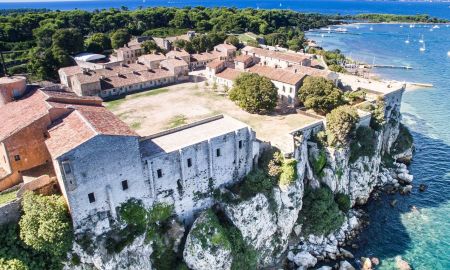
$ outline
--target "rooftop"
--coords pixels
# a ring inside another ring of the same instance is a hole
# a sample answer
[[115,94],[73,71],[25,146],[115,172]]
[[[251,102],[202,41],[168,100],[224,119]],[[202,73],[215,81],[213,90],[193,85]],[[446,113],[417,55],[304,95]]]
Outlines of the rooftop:
[[77,66],[73,66],[61,68],[58,70],[66,74],[66,76],[70,76],[82,73],[82,68],[76,65]]
[[185,57],[189,57],[190,55],[189,53],[183,50],[173,50],[169,51],[166,55],[166,57],[178,57],[180,58]]
[[229,80],[233,80],[232,81],[239,77],[243,71],[241,71],[234,69],[229,68],[225,68],[222,72],[216,74],[216,77],[218,77]]
[[381,81],[370,79],[366,79],[358,76],[338,73],[339,79],[344,86],[349,86],[354,91],[360,89],[364,89],[375,94],[379,94],[383,95],[403,89],[404,89],[405,84],[400,82],[394,81]]
[[141,142],[142,154],[145,156],[149,156],[163,152],[168,153],[180,149],[184,147],[202,142],[212,138],[232,132],[236,130],[249,127],[246,124],[228,116],[219,115],[220,116],[207,119],[169,130],[151,136]]
[[179,67],[188,66],[188,63],[185,61],[181,59],[175,58],[171,59],[167,59],[162,61],[161,63],[162,65],[166,65],[174,67]]
[[140,61],[162,61],[162,60],[166,59],[166,56],[162,54],[147,54],[145,55],[139,56],[138,59]]
[[255,53],[255,54],[259,55],[276,59],[278,59],[290,62],[300,63],[306,59],[308,59],[311,57],[308,55],[303,55],[295,53],[285,52],[274,51],[270,50],[253,47],[249,46],[245,46],[242,50],[242,51],[246,51]]
[[246,63],[248,63],[252,61],[252,57],[249,55],[240,55],[235,57],[235,61]]
[[207,52],[196,54],[192,54],[191,57],[191,61],[207,61],[219,58],[222,54],[221,53],[216,51],[211,51],[213,52]]
[[306,75],[302,73],[295,73],[287,72],[282,69],[273,68],[268,66],[262,66],[257,65],[250,67],[248,70],[253,73],[255,73],[268,78],[271,80],[277,81],[285,83],[292,85],[295,85],[301,81]]
[[236,50],[237,48],[233,45],[225,43],[221,43],[223,44],[219,44],[214,47],[219,50],[221,49],[230,50]]
[[210,68],[215,69],[221,66],[225,63],[225,61],[218,59],[216,59],[212,61],[207,64],[207,67]]
[[98,60],[106,58],[106,56],[101,54],[89,53],[85,52],[87,53],[81,53],[75,56],[75,60],[79,60],[87,62],[92,61]]

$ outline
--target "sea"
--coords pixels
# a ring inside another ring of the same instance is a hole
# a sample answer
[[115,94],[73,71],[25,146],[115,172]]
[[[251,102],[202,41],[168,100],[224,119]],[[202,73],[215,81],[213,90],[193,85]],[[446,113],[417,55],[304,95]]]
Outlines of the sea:
[[[395,24],[352,24],[344,27],[349,30],[345,33],[328,33],[328,31],[311,31],[307,35],[329,50],[338,49],[351,58],[370,64],[405,66],[412,67],[408,70],[379,68],[372,71],[377,75],[385,79],[433,84],[433,88],[423,88],[405,92],[403,96],[402,105],[403,123],[411,129],[415,141],[416,151],[409,171],[414,175],[413,190],[412,195],[384,195],[380,201],[371,201],[367,207],[370,214],[369,225],[361,235],[357,243],[360,248],[354,252],[356,257],[367,256],[374,256],[380,259],[382,263],[380,269],[395,269],[395,256],[401,256],[417,270],[440,270],[450,269],[450,54],[450,26]],[[419,184],[426,184],[428,188],[424,193],[418,190]],[[393,200],[399,201],[394,208],[390,204]],[[425,47],[425,52],[419,49]]]
[[[415,142],[416,152],[409,169],[414,176],[414,186],[412,194],[406,196],[396,195],[383,195],[381,200],[370,201],[367,207],[370,213],[370,223],[360,236],[357,250],[352,250],[357,258],[363,256],[378,257],[381,261],[380,269],[395,269],[395,257],[400,256],[416,270],[450,270],[450,55],[450,26],[443,25],[433,28],[434,25],[382,24],[352,24],[344,27],[349,30],[345,33],[330,33],[322,31],[308,31],[307,36],[315,40],[326,49],[339,49],[353,59],[372,64],[407,66],[413,69],[376,69],[372,71],[382,78],[433,84],[433,87],[404,92],[402,104],[403,123],[411,129]],[[221,6],[245,8],[278,9],[291,9],[304,12],[315,12],[331,14],[386,13],[405,14],[426,14],[442,18],[450,19],[450,3],[441,2],[345,1],[326,1],[322,0],[294,1],[235,0],[185,1],[138,0],[120,1],[112,0],[108,1],[24,2],[5,3],[0,0],[0,9],[23,8],[46,8],[56,10],[80,9],[90,10],[125,6],[132,10],[141,7],[166,6],[178,7],[191,6]],[[418,189],[419,184],[426,184],[428,189],[421,193]],[[393,199],[398,201],[395,207],[390,206]]]

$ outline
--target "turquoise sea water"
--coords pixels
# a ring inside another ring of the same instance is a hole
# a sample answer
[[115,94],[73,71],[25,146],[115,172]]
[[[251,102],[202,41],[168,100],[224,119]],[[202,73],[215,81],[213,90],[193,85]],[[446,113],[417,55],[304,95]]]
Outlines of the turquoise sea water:
[[[348,26],[349,34],[327,34],[323,37],[319,34],[314,32],[307,35],[320,42],[327,49],[340,49],[346,54],[363,61],[379,64],[410,65],[412,70],[379,69],[374,71],[383,77],[392,79],[430,83],[434,84],[433,88],[410,91],[404,94],[402,106],[403,122],[412,130],[417,150],[410,168],[414,176],[414,192],[408,196],[384,196],[382,201],[372,201],[368,206],[370,213],[370,224],[361,236],[359,243],[361,249],[355,252],[359,256],[375,256],[381,259],[382,263],[381,269],[395,269],[394,257],[400,255],[418,270],[450,269],[450,57],[446,55],[450,48],[450,27],[443,26],[430,32],[430,26],[423,25],[410,28],[407,24],[402,28],[398,25],[362,25],[356,26]],[[417,190],[420,183],[428,184],[428,190],[422,193]],[[423,34],[426,51],[420,52],[421,43],[419,41]],[[398,200],[397,207],[393,208],[388,203],[394,199]],[[419,211],[411,211],[411,206],[416,206]],[[405,43],[409,36],[410,44]]]

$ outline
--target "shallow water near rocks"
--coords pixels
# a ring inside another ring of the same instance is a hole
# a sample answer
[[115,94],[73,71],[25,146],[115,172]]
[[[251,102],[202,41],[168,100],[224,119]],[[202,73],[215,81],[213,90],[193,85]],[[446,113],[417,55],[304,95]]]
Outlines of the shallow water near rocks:
[[[435,87],[405,92],[403,98],[402,109],[403,121],[412,131],[417,149],[409,171],[414,175],[413,192],[409,196],[393,195],[383,195],[379,201],[371,200],[368,205],[370,225],[363,231],[358,242],[359,248],[355,253],[355,257],[374,256],[381,259],[380,269],[395,269],[395,257],[399,255],[416,270],[443,269],[450,269],[450,98],[450,57],[446,55],[450,48],[450,27],[442,26],[431,31],[430,25],[421,25],[411,28],[406,24],[402,27],[395,25],[348,25],[348,34],[325,34],[323,38],[320,33],[312,32],[307,35],[317,41],[326,49],[339,49],[352,58],[374,64],[411,66],[413,70],[389,69],[377,69],[373,71],[384,78],[427,83],[432,83]],[[419,52],[421,45],[419,40],[423,34],[426,46],[426,52]],[[417,189],[422,182],[428,186],[426,192],[421,192]],[[395,199],[399,201],[393,208],[389,203]],[[405,43],[409,36],[410,44]],[[411,210],[414,205],[418,210]]]

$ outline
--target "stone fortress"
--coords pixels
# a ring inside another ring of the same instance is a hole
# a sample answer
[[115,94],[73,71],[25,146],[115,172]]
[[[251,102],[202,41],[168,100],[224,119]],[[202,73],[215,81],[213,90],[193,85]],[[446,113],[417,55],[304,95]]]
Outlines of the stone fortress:
[[[139,55],[136,62],[123,62],[116,66],[97,69],[89,69],[78,66],[64,68],[59,71],[62,86],[49,88],[26,84],[26,78],[17,76],[0,79],[0,119],[3,124],[0,133],[0,192],[17,184],[39,182],[44,178],[56,181],[69,206],[76,231],[93,230],[97,235],[107,231],[117,218],[117,208],[123,203],[132,198],[140,199],[148,208],[155,202],[165,202],[174,205],[177,216],[187,224],[191,223],[196,212],[213,205],[212,191],[240,180],[251,171],[258,159],[260,152],[269,141],[260,140],[256,131],[248,124],[226,115],[218,115],[142,137],[102,105],[102,99],[115,93],[123,95],[165,85],[149,81],[144,73],[159,74],[169,74],[172,79],[163,83],[179,83],[189,79],[188,69],[206,66],[205,78],[221,84],[220,78],[233,82],[239,72],[255,72],[272,80],[277,87],[281,102],[295,107],[298,90],[305,76],[322,76],[333,80],[351,91],[365,89],[373,102],[377,96],[383,96],[388,103],[399,104],[405,85],[372,81],[349,75],[343,75],[311,67],[312,55],[307,55],[245,47],[242,55],[235,57],[236,48],[224,43],[208,54],[215,56],[199,62],[200,55],[188,55],[189,63],[184,60],[185,52],[174,50],[165,55]],[[282,139],[289,147],[280,147],[284,154],[300,161],[304,158],[299,137],[323,129],[326,122],[319,117],[312,124],[296,126],[284,134]],[[360,124],[369,124],[371,114],[360,111]],[[180,61],[185,63],[179,74],[175,68]],[[220,77],[224,73],[233,75]]]

